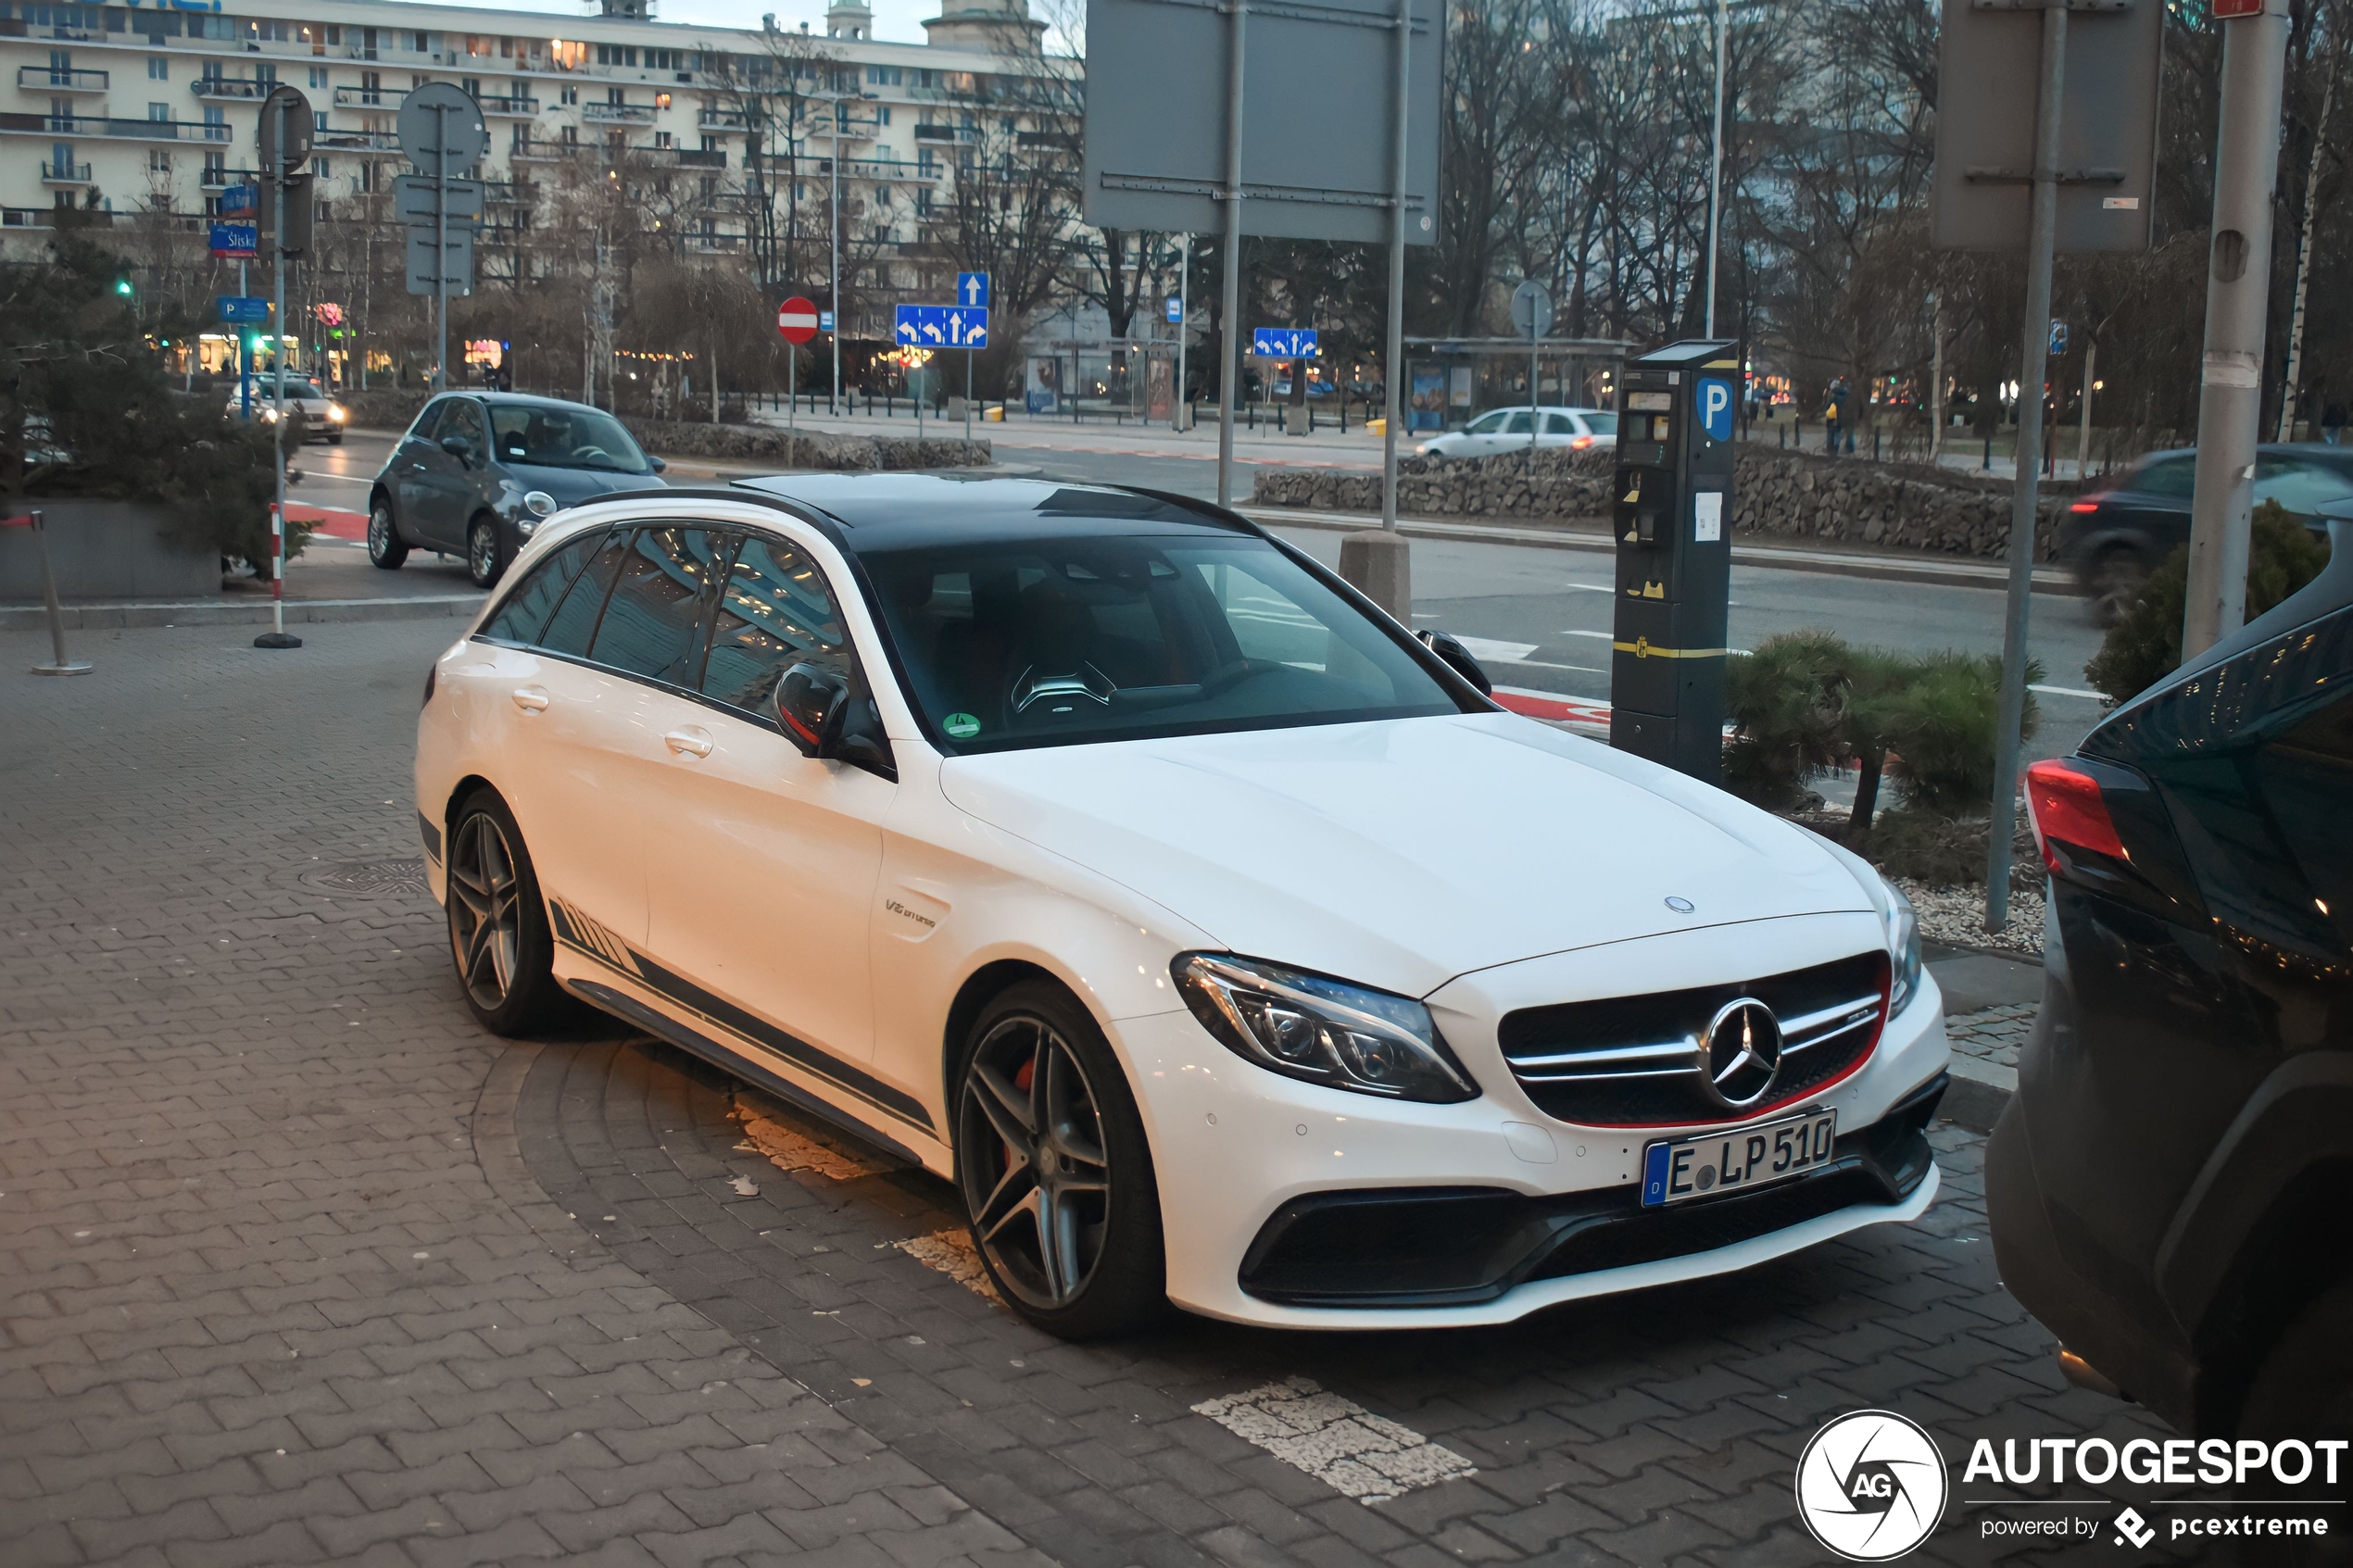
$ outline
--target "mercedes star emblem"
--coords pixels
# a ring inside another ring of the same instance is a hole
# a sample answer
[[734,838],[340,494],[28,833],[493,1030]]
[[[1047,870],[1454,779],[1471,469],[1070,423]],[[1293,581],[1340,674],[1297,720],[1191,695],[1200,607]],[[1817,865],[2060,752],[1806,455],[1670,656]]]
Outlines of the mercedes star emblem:
[[1710,1091],[1728,1110],[1743,1110],[1763,1101],[1773,1087],[1781,1053],[1782,1036],[1777,1018],[1768,1007],[1755,998],[1744,997],[1725,1004],[1714,1016],[1705,1032],[1702,1070]]

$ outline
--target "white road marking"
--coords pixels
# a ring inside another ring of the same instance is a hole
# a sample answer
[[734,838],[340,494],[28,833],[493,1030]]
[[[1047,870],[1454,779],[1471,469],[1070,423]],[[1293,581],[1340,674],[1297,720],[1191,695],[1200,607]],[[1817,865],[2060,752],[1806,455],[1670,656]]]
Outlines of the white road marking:
[[1399,1424],[1376,1415],[1305,1377],[1295,1376],[1243,1393],[1194,1405],[1192,1410],[1365,1505],[1389,1500],[1407,1491],[1477,1473],[1470,1461]]
[[968,1232],[961,1229],[950,1229],[898,1241],[896,1247],[931,1268],[951,1277],[988,1301],[1000,1305],[1003,1303],[981,1262]]
[[2108,699],[2105,694],[2094,691],[2046,684],[2035,684],[2030,685],[2030,689],[2039,694],[2090,699],[2105,703]]
[[1538,645],[1510,642],[1470,636],[1458,636],[1457,640],[1476,659],[1516,662],[1524,659],[1525,656],[1535,651]]
[[1612,631],[1600,631],[1567,629],[1559,634],[1605,640],[1614,640],[1615,634]]

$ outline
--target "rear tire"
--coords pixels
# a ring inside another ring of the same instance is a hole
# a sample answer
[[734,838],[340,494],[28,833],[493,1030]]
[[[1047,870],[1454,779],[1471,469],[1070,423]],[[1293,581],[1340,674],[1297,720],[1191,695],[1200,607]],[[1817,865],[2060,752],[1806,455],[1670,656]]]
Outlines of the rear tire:
[[453,962],[467,1006],[485,1028],[501,1036],[522,1035],[559,1022],[569,1010],[568,999],[552,974],[552,934],[532,861],[510,811],[496,792],[480,787],[467,797],[454,815],[447,841],[446,907]]
[[[2237,1436],[2275,1443],[2289,1437],[2310,1443],[2326,1439],[2353,1439],[2353,1282],[2325,1292],[2293,1321],[2268,1351],[2255,1375],[2240,1415]],[[2305,1568],[2343,1568],[2353,1562],[2353,1533],[2334,1530],[2325,1537],[2285,1537],[2276,1555],[2267,1553],[2265,1561]],[[2299,1487],[2250,1480],[2249,1494],[2271,1499],[2342,1492],[2319,1479],[2324,1473],[2316,1463],[2313,1477]]]
[[2146,572],[2139,558],[2127,549],[2109,549],[2095,560],[2086,580],[2095,626],[2104,631],[2114,627],[2137,601]]
[[368,552],[371,563],[380,569],[397,570],[403,565],[410,548],[400,537],[388,498],[379,497],[371,504],[367,533]]
[[1013,985],[989,1003],[974,1024],[960,1060],[954,1097],[954,1162],[978,1256],[1003,1299],[1030,1323],[1066,1340],[1119,1336],[1144,1327],[1166,1311],[1164,1244],[1151,1154],[1122,1068],[1087,1010],[1060,986],[1038,979]]
[[470,578],[475,585],[485,590],[494,587],[503,574],[507,562],[507,556],[496,520],[486,515],[476,516],[469,527],[466,560]]

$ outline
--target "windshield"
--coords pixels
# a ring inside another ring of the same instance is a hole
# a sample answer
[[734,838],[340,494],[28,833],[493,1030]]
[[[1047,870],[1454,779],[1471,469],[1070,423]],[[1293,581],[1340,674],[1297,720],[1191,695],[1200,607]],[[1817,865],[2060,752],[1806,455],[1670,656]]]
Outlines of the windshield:
[[1265,540],[1184,535],[980,542],[865,555],[917,706],[958,751],[982,751],[1225,731],[1456,713],[1464,709],[1401,644]]
[[650,471],[645,457],[624,428],[610,416],[596,409],[493,403],[490,411],[496,454],[498,460],[552,467],[639,473]]

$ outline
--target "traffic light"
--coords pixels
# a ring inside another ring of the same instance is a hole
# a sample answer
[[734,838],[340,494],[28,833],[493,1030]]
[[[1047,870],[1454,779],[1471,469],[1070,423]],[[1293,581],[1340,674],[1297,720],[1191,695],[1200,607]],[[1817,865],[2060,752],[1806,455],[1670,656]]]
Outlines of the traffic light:
[[118,295],[127,297],[133,295],[134,290],[131,280],[126,276],[118,280],[114,291]]

